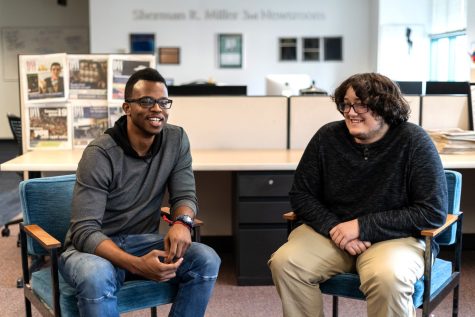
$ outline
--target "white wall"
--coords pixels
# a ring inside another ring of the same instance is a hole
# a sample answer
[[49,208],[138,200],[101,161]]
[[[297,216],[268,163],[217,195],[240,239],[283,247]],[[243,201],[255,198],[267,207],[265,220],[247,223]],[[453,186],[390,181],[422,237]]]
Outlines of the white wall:
[[[378,2],[374,0],[335,0],[331,1],[319,0],[259,0],[226,1],[212,0],[203,1],[187,0],[173,1],[157,0],[153,1],[143,0],[130,1],[126,0],[90,0],[91,53],[112,53],[129,51],[129,33],[142,32],[156,33],[156,46],[176,46],[181,48],[181,65],[157,65],[165,77],[174,78],[176,85],[199,79],[205,80],[212,78],[217,82],[240,85],[248,85],[248,95],[265,95],[265,75],[270,74],[286,74],[305,73],[310,75],[322,89],[332,91],[338,83],[353,73],[371,71],[375,71],[374,54],[371,49],[376,44],[376,34],[371,27],[376,13],[371,5]],[[297,37],[300,41],[303,36],[321,37],[326,36],[343,36],[343,62],[301,62],[278,62],[278,37]],[[217,65],[217,37],[218,33],[243,33],[244,67],[240,69],[220,69]],[[260,13],[268,11],[283,13],[315,14],[315,19],[274,19],[264,18]],[[183,15],[183,19],[134,19],[138,10],[148,14],[159,13],[175,13]],[[235,14],[235,18],[229,17],[221,19],[210,17],[210,13],[224,12]],[[257,15],[255,19],[245,19],[245,12]],[[189,14],[193,11],[199,16],[200,20],[191,19]]]
[[[82,0],[68,1],[67,6],[59,6],[56,0],[0,0],[0,28],[10,27],[36,27],[63,26],[88,27],[88,1]],[[4,79],[4,54],[3,41],[0,41],[0,139],[13,139],[6,116],[7,113],[20,114],[19,95],[19,85],[17,80],[11,81]],[[32,52],[23,52],[27,54]]]
[[[430,30],[431,6],[431,0],[421,0],[417,1],[409,0],[402,0],[398,1],[388,0],[379,0],[378,29],[379,33],[378,40],[378,61],[377,71],[384,74],[394,80],[405,81],[426,81],[428,77],[429,61],[430,54],[428,37]],[[412,42],[412,47],[409,49],[406,33],[407,27],[411,30],[409,38]]]

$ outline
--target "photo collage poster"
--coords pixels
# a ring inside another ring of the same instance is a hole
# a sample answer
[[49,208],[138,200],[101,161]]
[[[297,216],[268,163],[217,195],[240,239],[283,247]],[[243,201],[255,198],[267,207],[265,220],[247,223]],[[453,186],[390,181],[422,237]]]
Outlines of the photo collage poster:
[[127,55],[71,54],[61,53],[57,54],[33,55],[19,55],[20,75],[20,91],[23,108],[27,114],[26,126],[27,150],[44,149],[60,149],[83,148],[108,128],[113,126],[117,120],[124,114],[122,107],[124,96],[125,84],[132,73],[146,67],[155,67],[155,59],[153,55]]

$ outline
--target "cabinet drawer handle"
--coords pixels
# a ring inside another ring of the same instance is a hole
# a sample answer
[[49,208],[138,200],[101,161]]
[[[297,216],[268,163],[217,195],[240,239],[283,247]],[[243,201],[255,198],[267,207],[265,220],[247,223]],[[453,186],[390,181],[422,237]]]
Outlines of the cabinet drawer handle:
[[274,180],[273,179],[269,179],[268,182],[269,185],[273,185],[274,184]]

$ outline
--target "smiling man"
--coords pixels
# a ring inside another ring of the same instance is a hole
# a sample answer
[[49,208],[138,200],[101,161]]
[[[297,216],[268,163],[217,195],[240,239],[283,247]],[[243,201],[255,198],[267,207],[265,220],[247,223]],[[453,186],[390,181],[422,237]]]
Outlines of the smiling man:
[[296,171],[293,186],[290,192],[291,205],[303,224],[292,231],[287,242],[274,253],[269,261],[274,282],[282,301],[284,316],[323,316],[322,296],[318,285],[338,273],[358,271],[361,281],[360,289],[366,295],[368,316],[392,317],[415,316],[415,309],[412,303],[413,285],[423,275],[425,242],[419,235],[420,230],[440,226],[446,220],[447,186],[441,160],[430,138],[421,127],[407,122],[409,115],[409,106],[402,96],[398,86],[387,77],[373,73],[352,75],[335,90],[333,99],[344,120],[330,123],[322,127],[309,142]]
[[[184,130],[180,127],[166,124],[172,102],[169,98],[164,78],[154,69],[147,68],[134,73],[128,80],[125,90],[124,114],[114,126],[88,145],[77,168],[77,181],[74,189],[71,221],[60,263],[61,274],[77,291],[78,307],[81,316],[119,316],[116,294],[126,279],[138,278],[177,284],[179,290],[168,316],[203,316],[217,277],[220,261],[218,255],[208,246],[191,241],[191,227],[198,208],[189,142]],[[157,233],[163,197],[168,188],[173,223],[165,237]]]

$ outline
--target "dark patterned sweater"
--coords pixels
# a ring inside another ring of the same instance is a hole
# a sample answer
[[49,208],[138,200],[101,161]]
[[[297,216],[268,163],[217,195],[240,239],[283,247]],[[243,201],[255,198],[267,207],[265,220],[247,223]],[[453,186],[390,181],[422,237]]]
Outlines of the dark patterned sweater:
[[407,122],[391,128],[381,140],[368,145],[357,144],[349,133],[343,120],[324,125],[314,136],[309,143],[296,170],[294,182],[290,195],[292,207],[303,222],[309,225],[316,231],[328,237],[331,229],[339,223],[357,218],[360,230],[360,240],[374,242],[410,236],[419,237],[419,230],[440,226],[445,221],[448,203],[446,181],[441,161],[436,149],[429,136],[421,127]]

